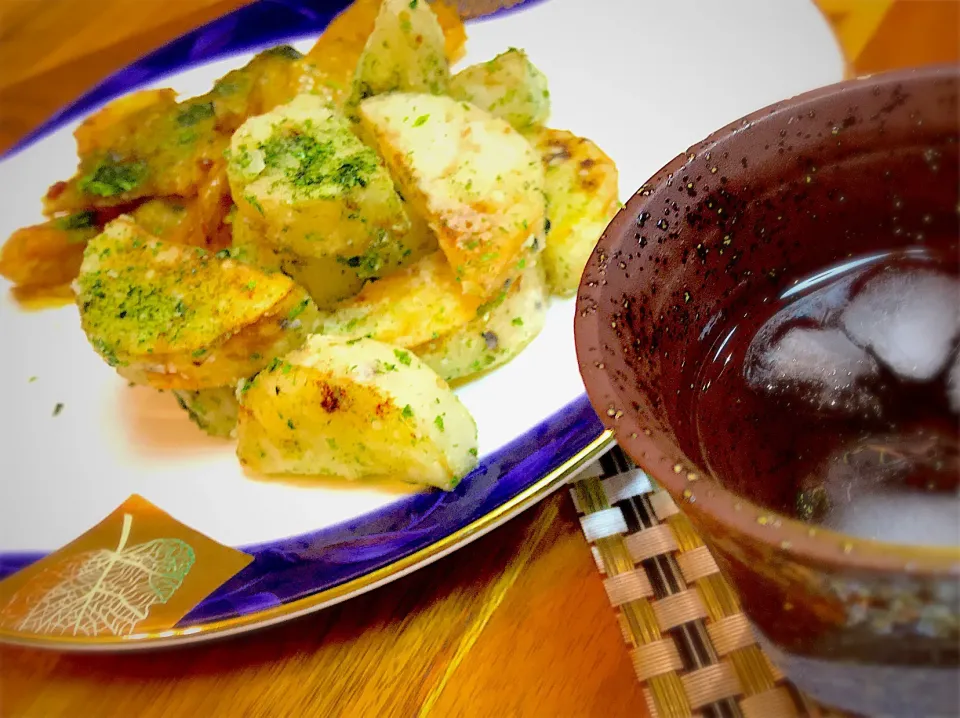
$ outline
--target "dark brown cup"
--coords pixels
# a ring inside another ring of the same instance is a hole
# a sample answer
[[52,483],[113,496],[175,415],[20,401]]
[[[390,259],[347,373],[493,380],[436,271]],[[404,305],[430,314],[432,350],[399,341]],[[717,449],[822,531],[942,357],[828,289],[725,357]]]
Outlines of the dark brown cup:
[[[777,484],[775,475],[762,486],[723,486],[706,473],[690,406],[693,379],[709,348],[702,340],[712,319],[752,291],[787,288],[787,282],[862,253],[903,248],[937,232],[953,238],[952,251],[960,251],[960,68],[938,67],[868,77],[823,88],[765,108],[726,127],[674,159],[637,192],[603,234],[581,281],[575,326],[579,366],[593,406],[624,449],[667,490],[700,531],[739,595],[764,648],[798,687],[825,705],[868,715],[941,716],[960,714],[960,549],[901,546],[854,538],[811,526],[768,510]],[[721,415],[705,441],[727,441]]]

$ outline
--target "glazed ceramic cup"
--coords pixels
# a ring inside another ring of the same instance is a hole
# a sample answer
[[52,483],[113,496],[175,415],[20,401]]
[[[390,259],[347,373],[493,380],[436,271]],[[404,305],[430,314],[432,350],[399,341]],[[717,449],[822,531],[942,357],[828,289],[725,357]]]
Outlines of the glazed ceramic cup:
[[868,77],[824,88],[761,110],[717,132],[671,162],[637,192],[604,233],[581,281],[575,328],[580,368],[593,406],[624,449],[665,488],[700,531],[736,590],[764,648],[796,686],[825,705],[866,715],[955,716],[960,709],[958,605],[960,549],[899,546],[858,539],[811,526],[761,508],[777,476],[758,486],[723,487],[704,471],[699,441],[729,441],[720,415],[706,437],[697,434],[690,409],[693,379],[709,348],[701,340],[719,313],[752,291],[787,288],[788,282],[855,255],[919,243],[935,232],[960,237],[960,182],[958,178],[960,69],[941,67]]

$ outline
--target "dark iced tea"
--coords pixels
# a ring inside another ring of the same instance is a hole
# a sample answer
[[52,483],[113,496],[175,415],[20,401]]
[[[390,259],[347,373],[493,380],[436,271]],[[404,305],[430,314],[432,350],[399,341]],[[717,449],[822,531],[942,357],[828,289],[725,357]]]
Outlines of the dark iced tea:
[[912,248],[857,257],[796,281],[780,295],[757,296],[716,328],[712,348],[697,380],[694,419],[701,442],[706,467],[724,484],[777,511],[853,535],[890,542],[932,545],[956,545],[960,539],[960,351],[960,269],[955,251],[938,252],[935,242]]

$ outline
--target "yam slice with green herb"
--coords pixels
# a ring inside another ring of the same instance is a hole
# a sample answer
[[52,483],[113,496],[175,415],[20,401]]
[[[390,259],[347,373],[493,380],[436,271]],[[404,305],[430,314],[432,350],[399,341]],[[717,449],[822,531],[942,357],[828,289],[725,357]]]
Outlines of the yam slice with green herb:
[[462,327],[440,338],[412,348],[416,355],[448,382],[460,380],[504,364],[521,352],[540,332],[545,324],[549,297],[542,266],[535,264],[526,268],[505,292],[500,302],[494,302],[480,315]]
[[164,243],[152,237],[124,215],[110,223],[101,234],[88,243],[75,287],[82,327],[95,350],[123,376],[132,381],[157,387],[194,390],[224,386],[254,374],[276,357],[299,346],[315,322],[317,309],[303,290],[283,274],[265,274],[252,266],[196,248]]
[[386,477],[451,490],[477,463],[477,429],[473,418],[445,382],[410,353],[370,339],[351,341],[318,335],[310,337],[304,346],[274,363],[242,388],[238,432],[238,458],[249,469],[267,474],[319,475],[354,479],[371,476]]
[[508,122],[519,131],[525,131],[534,126],[543,125],[550,113],[550,98],[546,76],[533,65],[523,50],[512,48],[489,61],[469,66],[452,77],[448,93],[456,99],[469,102]]
[[400,237],[410,231],[411,226],[389,174],[377,156],[352,133],[345,119],[313,95],[300,95],[288,104],[246,121],[233,136],[227,170],[232,194],[240,213],[261,224],[267,240],[302,256],[331,258],[362,271],[361,276],[379,276],[382,267],[399,264],[406,248]]
[[366,99],[360,106],[361,132],[374,143],[411,207],[427,220],[465,293],[486,300],[511,276],[523,248],[543,233],[545,214],[544,171],[540,158],[528,140],[504,121],[472,105],[449,98],[420,94],[395,93]]
[[618,187],[618,170],[613,160],[591,141],[562,130],[547,129],[538,133],[534,139],[546,171],[547,216],[549,229],[542,257],[551,291],[562,296],[570,296],[576,291],[588,259],[603,232],[620,207]]
[[435,252],[407,268],[366,286],[354,297],[342,303],[332,310],[320,312],[319,333],[353,339],[368,337],[402,347],[416,346],[453,331],[475,318],[482,304],[480,300],[463,294],[449,263],[441,252]]
[[239,403],[236,397],[237,390],[234,385],[193,391],[174,389],[173,393],[179,405],[186,411],[193,422],[209,435],[221,438],[235,438],[239,407]]
[[76,277],[81,263],[86,242],[98,233],[94,212],[84,212],[22,228],[15,231],[0,249],[0,274],[16,285],[24,287],[55,287],[69,283]]
[[212,103],[201,98],[178,103],[172,90],[139,93],[116,100],[85,121],[76,132],[78,143],[79,165],[74,178],[51,186],[44,199],[44,212],[48,216],[63,212],[75,212],[98,207],[121,206],[145,197],[166,196],[194,197],[227,146],[228,137],[215,131],[216,119]]
[[350,98],[347,103],[348,113],[355,119],[356,106],[367,97],[393,92],[420,92],[438,94],[446,92],[450,78],[449,68],[445,51],[445,40],[443,28],[427,0],[382,0],[372,31],[367,40],[353,76]]
[[210,92],[198,99],[211,103],[217,120],[217,130],[229,136],[246,120],[250,117],[262,114],[290,101],[299,94],[310,92],[332,102],[334,98],[333,90],[325,85],[322,75],[313,63],[290,45],[279,45],[260,52],[243,67],[229,72],[217,81]]
[[364,285],[364,281],[352,267],[331,257],[310,257],[298,255],[288,248],[273,244],[266,240],[261,223],[238,213],[232,220],[232,243],[230,255],[240,261],[251,264],[268,273],[282,272],[304,288],[318,307],[327,308],[357,294]]

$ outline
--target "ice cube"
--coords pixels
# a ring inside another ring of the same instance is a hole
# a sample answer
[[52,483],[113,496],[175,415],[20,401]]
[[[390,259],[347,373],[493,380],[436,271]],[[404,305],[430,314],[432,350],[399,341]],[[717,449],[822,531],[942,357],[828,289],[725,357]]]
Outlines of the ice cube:
[[849,336],[859,345],[870,349],[892,371],[906,379],[924,381],[932,379],[944,368],[960,329],[960,282],[945,274],[919,270],[886,272],[870,280],[852,300],[842,315],[842,324]]
[[959,438],[952,429],[945,433],[931,426],[916,425],[905,430],[865,435],[833,452],[820,468],[805,479],[798,500],[798,509],[810,509],[810,518],[832,529],[865,538],[904,544],[956,545],[960,536],[960,498],[956,480],[960,473]]
[[960,496],[956,492],[944,493],[927,493],[889,486],[881,486],[857,496],[849,502],[834,505],[821,521],[827,528],[854,536],[893,543],[913,545],[956,546],[960,540]]
[[960,413],[960,350],[954,354],[954,360],[952,366],[949,371],[947,382],[947,393],[950,406],[955,413]]
[[747,355],[745,378],[752,387],[770,393],[786,393],[800,389],[799,397],[813,408],[853,413],[868,410],[872,413],[879,412],[879,400],[863,383],[878,374],[878,364],[868,353],[856,345],[841,330],[793,327],[772,345],[765,346],[760,333],[752,342]]
[[[810,282],[803,282],[781,295],[780,300],[791,300],[766,321],[757,332],[758,341],[765,344],[772,343],[773,338],[782,336],[788,326],[834,326],[838,324],[841,311],[847,305],[856,274],[838,278],[806,294],[802,293]],[[828,273],[824,272],[819,277]]]

